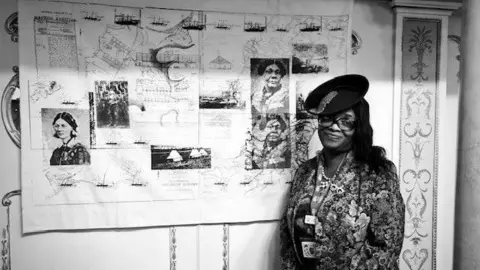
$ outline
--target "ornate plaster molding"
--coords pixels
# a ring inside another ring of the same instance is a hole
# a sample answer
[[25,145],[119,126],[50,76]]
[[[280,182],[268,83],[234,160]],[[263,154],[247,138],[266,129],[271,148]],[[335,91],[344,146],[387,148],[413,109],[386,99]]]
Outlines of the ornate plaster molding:
[[352,55],[356,55],[357,54],[359,49],[362,48],[363,44],[363,42],[357,31],[353,30],[352,31],[352,35],[351,40],[352,38],[351,45]]
[[13,67],[14,74],[5,88],[1,101],[1,112],[4,125],[9,135],[15,144],[20,148],[20,113],[18,109],[13,106],[12,99],[16,91],[19,91],[19,71],[17,66]]
[[12,14],[5,20],[4,27],[7,33],[11,36],[11,40],[14,42],[18,42],[18,12],[16,12]]

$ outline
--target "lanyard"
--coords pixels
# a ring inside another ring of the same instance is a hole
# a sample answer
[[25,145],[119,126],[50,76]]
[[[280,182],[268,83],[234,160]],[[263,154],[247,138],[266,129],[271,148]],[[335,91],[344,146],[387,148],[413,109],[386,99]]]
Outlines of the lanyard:
[[323,162],[319,162],[319,166],[317,172],[317,177],[314,192],[312,197],[311,206],[311,210],[312,216],[316,217],[317,214],[320,207],[323,203],[330,190],[332,180],[335,180],[340,168],[344,162],[345,159],[348,153],[346,153],[338,165],[334,175],[330,178],[327,177],[324,172],[324,167],[322,163]]
[[312,197],[311,206],[311,210],[312,216],[316,216],[319,209],[330,190],[331,182],[329,181],[324,181],[322,174],[317,174],[317,178],[314,192]]

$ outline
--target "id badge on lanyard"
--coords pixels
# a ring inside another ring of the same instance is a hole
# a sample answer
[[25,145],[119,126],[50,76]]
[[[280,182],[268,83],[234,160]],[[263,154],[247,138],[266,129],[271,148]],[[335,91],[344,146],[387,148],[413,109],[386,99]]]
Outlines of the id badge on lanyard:
[[[318,211],[322,204],[325,198],[328,193],[330,186],[330,182],[321,181],[324,179],[317,179],[317,184],[312,198],[311,205],[311,215],[305,215],[304,219],[304,223],[315,227],[315,232],[318,226],[322,227],[317,215]],[[311,238],[301,238],[300,240],[301,242],[302,254],[305,259],[313,259],[318,257],[319,243],[315,240],[315,236]]]
[[319,245],[321,245],[313,239],[309,238],[300,238],[303,258],[308,259],[314,259],[318,257],[317,254],[319,249]]

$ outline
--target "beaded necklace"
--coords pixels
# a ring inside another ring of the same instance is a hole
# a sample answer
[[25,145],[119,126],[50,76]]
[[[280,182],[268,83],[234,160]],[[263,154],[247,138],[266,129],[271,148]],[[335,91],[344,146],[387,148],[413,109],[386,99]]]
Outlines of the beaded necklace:
[[346,153],[343,157],[341,161],[338,165],[334,174],[332,177],[327,177],[325,173],[324,167],[322,164],[320,167],[320,171],[321,175],[324,179],[328,181],[332,181],[337,175],[341,166],[345,159],[348,153]]
[[[313,216],[316,216],[318,210],[329,191],[331,183],[331,181],[335,179],[338,173],[340,168],[344,161],[348,153],[349,152],[347,152],[342,159],[342,160],[338,165],[335,174],[331,177],[326,177],[323,165],[320,165],[320,174],[318,178],[317,176],[317,182],[312,196],[311,207],[311,212]],[[328,181],[328,182],[324,181],[323,182],[323,178]]]

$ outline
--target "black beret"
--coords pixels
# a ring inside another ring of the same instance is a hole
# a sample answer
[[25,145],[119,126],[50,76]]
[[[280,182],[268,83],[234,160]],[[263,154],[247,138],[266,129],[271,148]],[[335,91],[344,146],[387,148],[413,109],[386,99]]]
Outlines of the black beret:
[[362,99],[368,91],[369,86],[369,82],[367,78],[361,75],[355,74],[349,74],[336,77],[323,83],[310,92],[306,99],[304,104],[305,110],[311,114],[322,116],[323,115],[331,115],[350,108]]

